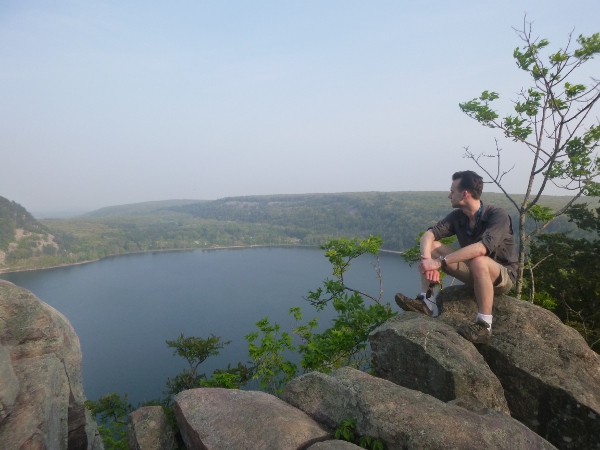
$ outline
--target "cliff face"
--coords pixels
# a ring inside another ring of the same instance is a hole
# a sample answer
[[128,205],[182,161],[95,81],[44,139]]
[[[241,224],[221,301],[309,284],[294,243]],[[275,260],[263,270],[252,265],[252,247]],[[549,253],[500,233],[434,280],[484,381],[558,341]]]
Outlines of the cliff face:
[[0,440],[3,449],[70,449],[95,450],[103,448],[94,420],[84,406],[84,396],[81,373],[81,362],[82,358],[79,340],[68,320],[53,308],[38,299],[30,292],[0,279]]
[[[565,325],[552,313],[529,303],[506,296],[496,296],[494,304],[494,333],[489,345],[474,345],[458,335],[456,326],[472,320],[477,311],[472,290],[459,286],[445,289],[436,299],[443,302],[443,314],[437,319],[415,313],[405,313],[389,320],[370,334],[374,376],[345,367],[328,374],[311,372],[292,380],[285,389],[284,399],[288,404],[306,413],[311,420],[331,433],[315,436],[303,430],[295,411],[283,406],[277,413],[278,421],[285,424],[284,430],[274,433],[269,415],[275,398],[265,401],[267,393],[245,393],[243,405],[234,392],[217,389],[197,389],[180,393],[175,399],[176,417],[188,449],[226,450],[231,448],[268,449],[326,448],[316,440],[331,440],[333,431],[345,419],[354,419],[356,434],[380,439],[386,449],[456,450],[477,449],[550,450],[600,449],[600,358],[575,330]],[[132,413],[130,426],[137,431],[136,419]]]
[[[438,320],[414,313],[400,315],[378,328],[370,336],[376,377],[344,367],[330,374],[308,373],[292,381],[285,390],[285,401],[260,392],[207,388],[185,391],[175,398],[175,416],[188,449],[298,449],[353,448],[351,444],[331,443],[332,431],[345,419],[355,419],[357,433],[380,439],[387,449],[419,448],[428,450],[496,448],[531,449],[600,449],[600,358],[574,330],[562,324],[553,314],[528,303],[505,296],[496,297],[494,307],[494,334],[488,346],[475,346],[456,335],[455,326],[474,316],[473,292],[460,286],[443,290],[444,311]],[[0,449],[102,450],[96,424],[85,409],[81,373],[81,352],[78,338],[66,318],[26,290],[0,280]],[[139,410],[131,414],[130,448],[174,448],[173,434],[160,408]]]
[[0,196],[0,272],[9,268],[18,269],[20,260],[35,259],[43,255],[53,255],[58,252],[59,246],[55,241],[54,236],[23,207],[13,201]]

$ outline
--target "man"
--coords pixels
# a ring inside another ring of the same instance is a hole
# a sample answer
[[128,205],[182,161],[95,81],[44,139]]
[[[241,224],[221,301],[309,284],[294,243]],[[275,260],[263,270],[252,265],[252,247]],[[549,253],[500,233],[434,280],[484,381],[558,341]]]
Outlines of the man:
[[[474,288],[479,313],[474,324],[459,327],[457,331],[464,337],[474,343],[484,344],[489,341],[492,329],[492,310],[494,295],[508,292],[514,284],[518,262],[516,254],[513,231],[510,216],[501,208],[483,203],[480,198],[483,187],[483,179],[473,171],[454,172],[449,198],[454,209],[448,216],[426,231],[420,241],[421,261],[418,267],[421,274],[422,292],[415,300],[397,293],[396,300],[403,309],[422,313],[432,316],[437,308],[434,300],[429,298],[433,287],[441,281],[438,269]],[[439,239],[456,235],[461,248],[456,251],[449,247],[440,243]]]

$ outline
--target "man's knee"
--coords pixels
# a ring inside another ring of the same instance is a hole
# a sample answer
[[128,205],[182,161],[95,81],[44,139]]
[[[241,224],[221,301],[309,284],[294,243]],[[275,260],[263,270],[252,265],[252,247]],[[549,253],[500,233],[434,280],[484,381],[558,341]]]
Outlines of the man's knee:
[[478,278],[485,277],[491,280],[493,283],[499,279],[500,273],[500,266],[493,260],[487,256],[479,256],[474,258],[468,262],[469,268],[474,278]]
[[489,267],[488,260],[491,259],[486,256],[478,256],[468,261],[469,268],[474,275],[477,274],[477,275],[482,274],[489,272]]

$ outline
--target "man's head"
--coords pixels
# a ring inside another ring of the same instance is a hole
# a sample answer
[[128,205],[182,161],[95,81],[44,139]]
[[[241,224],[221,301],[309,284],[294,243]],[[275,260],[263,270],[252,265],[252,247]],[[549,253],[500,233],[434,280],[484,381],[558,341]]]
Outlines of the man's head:
[[460,207],[461,202],[470,198],[474,200],[479,200],[483,189],[483,178],[474,172],[469,170],[465,171],[460,171],[453,174],[452,179],[453,181],[451,187],[449,198],[453,207]]

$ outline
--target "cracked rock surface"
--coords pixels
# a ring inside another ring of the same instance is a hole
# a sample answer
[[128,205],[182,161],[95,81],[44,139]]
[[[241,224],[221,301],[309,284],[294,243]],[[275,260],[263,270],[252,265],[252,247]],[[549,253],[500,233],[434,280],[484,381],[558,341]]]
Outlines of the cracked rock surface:
[[399,385],[431,395],[440,400],[447,402],[463,396],[471,396],[477,399],[487,407],[506,414],[510,414],[501,383],[491,370],[482,356],[473,345],[458,334],[453,327],[441,321],[413,312],[407,312],[391,319],[373,331],[369,337],[372,351],[372,359],[375,375]]
[[[504,295],[495,296],[493,310],[493,334],[489,344],[474,346],[502,384],[511,416],[523,423],[559,448],[564,450],[587,449],[600,449],[600,355],[591,350],[580,334],[574,329],[565,325],[551,312],[528,302]],[[444,312],[437,320],[452,327],[473,320],[477,312],[473,290],[464,286],[447,287],[436,296],[444,302]]]
[[11,283],[0,280],[0,388],[0,441],[2,449],[44,449],[95,450],[103,448],[95,423],[84,407],[84,395],[81,374],[81,352],[79,340],[68,320],[56,310],[41,301],[30,292]]
[[305,449],[316,442],[331,439],[330,433],[306,414],[272,395],[263,392],[216,388],[200,388],[181,392],[175,398],[174,408],[177,421],[187,449],[220,450],[296,450]]
[[551,449],[556,448],[519,422],[506,415],[484,407],[476,413],[456,405],[445,403],[427,394],[402,387],[383,379],[347,367],[328,374],[312,372],[291,381],[286,388],[284,395],[286,401],[304,411],[317,421],[333,428],[347,418],[356,419],[356,432],[360,435],[367,435],[382,440],[386,448],[390,450],[411,448],[448,450],[491,449]]

